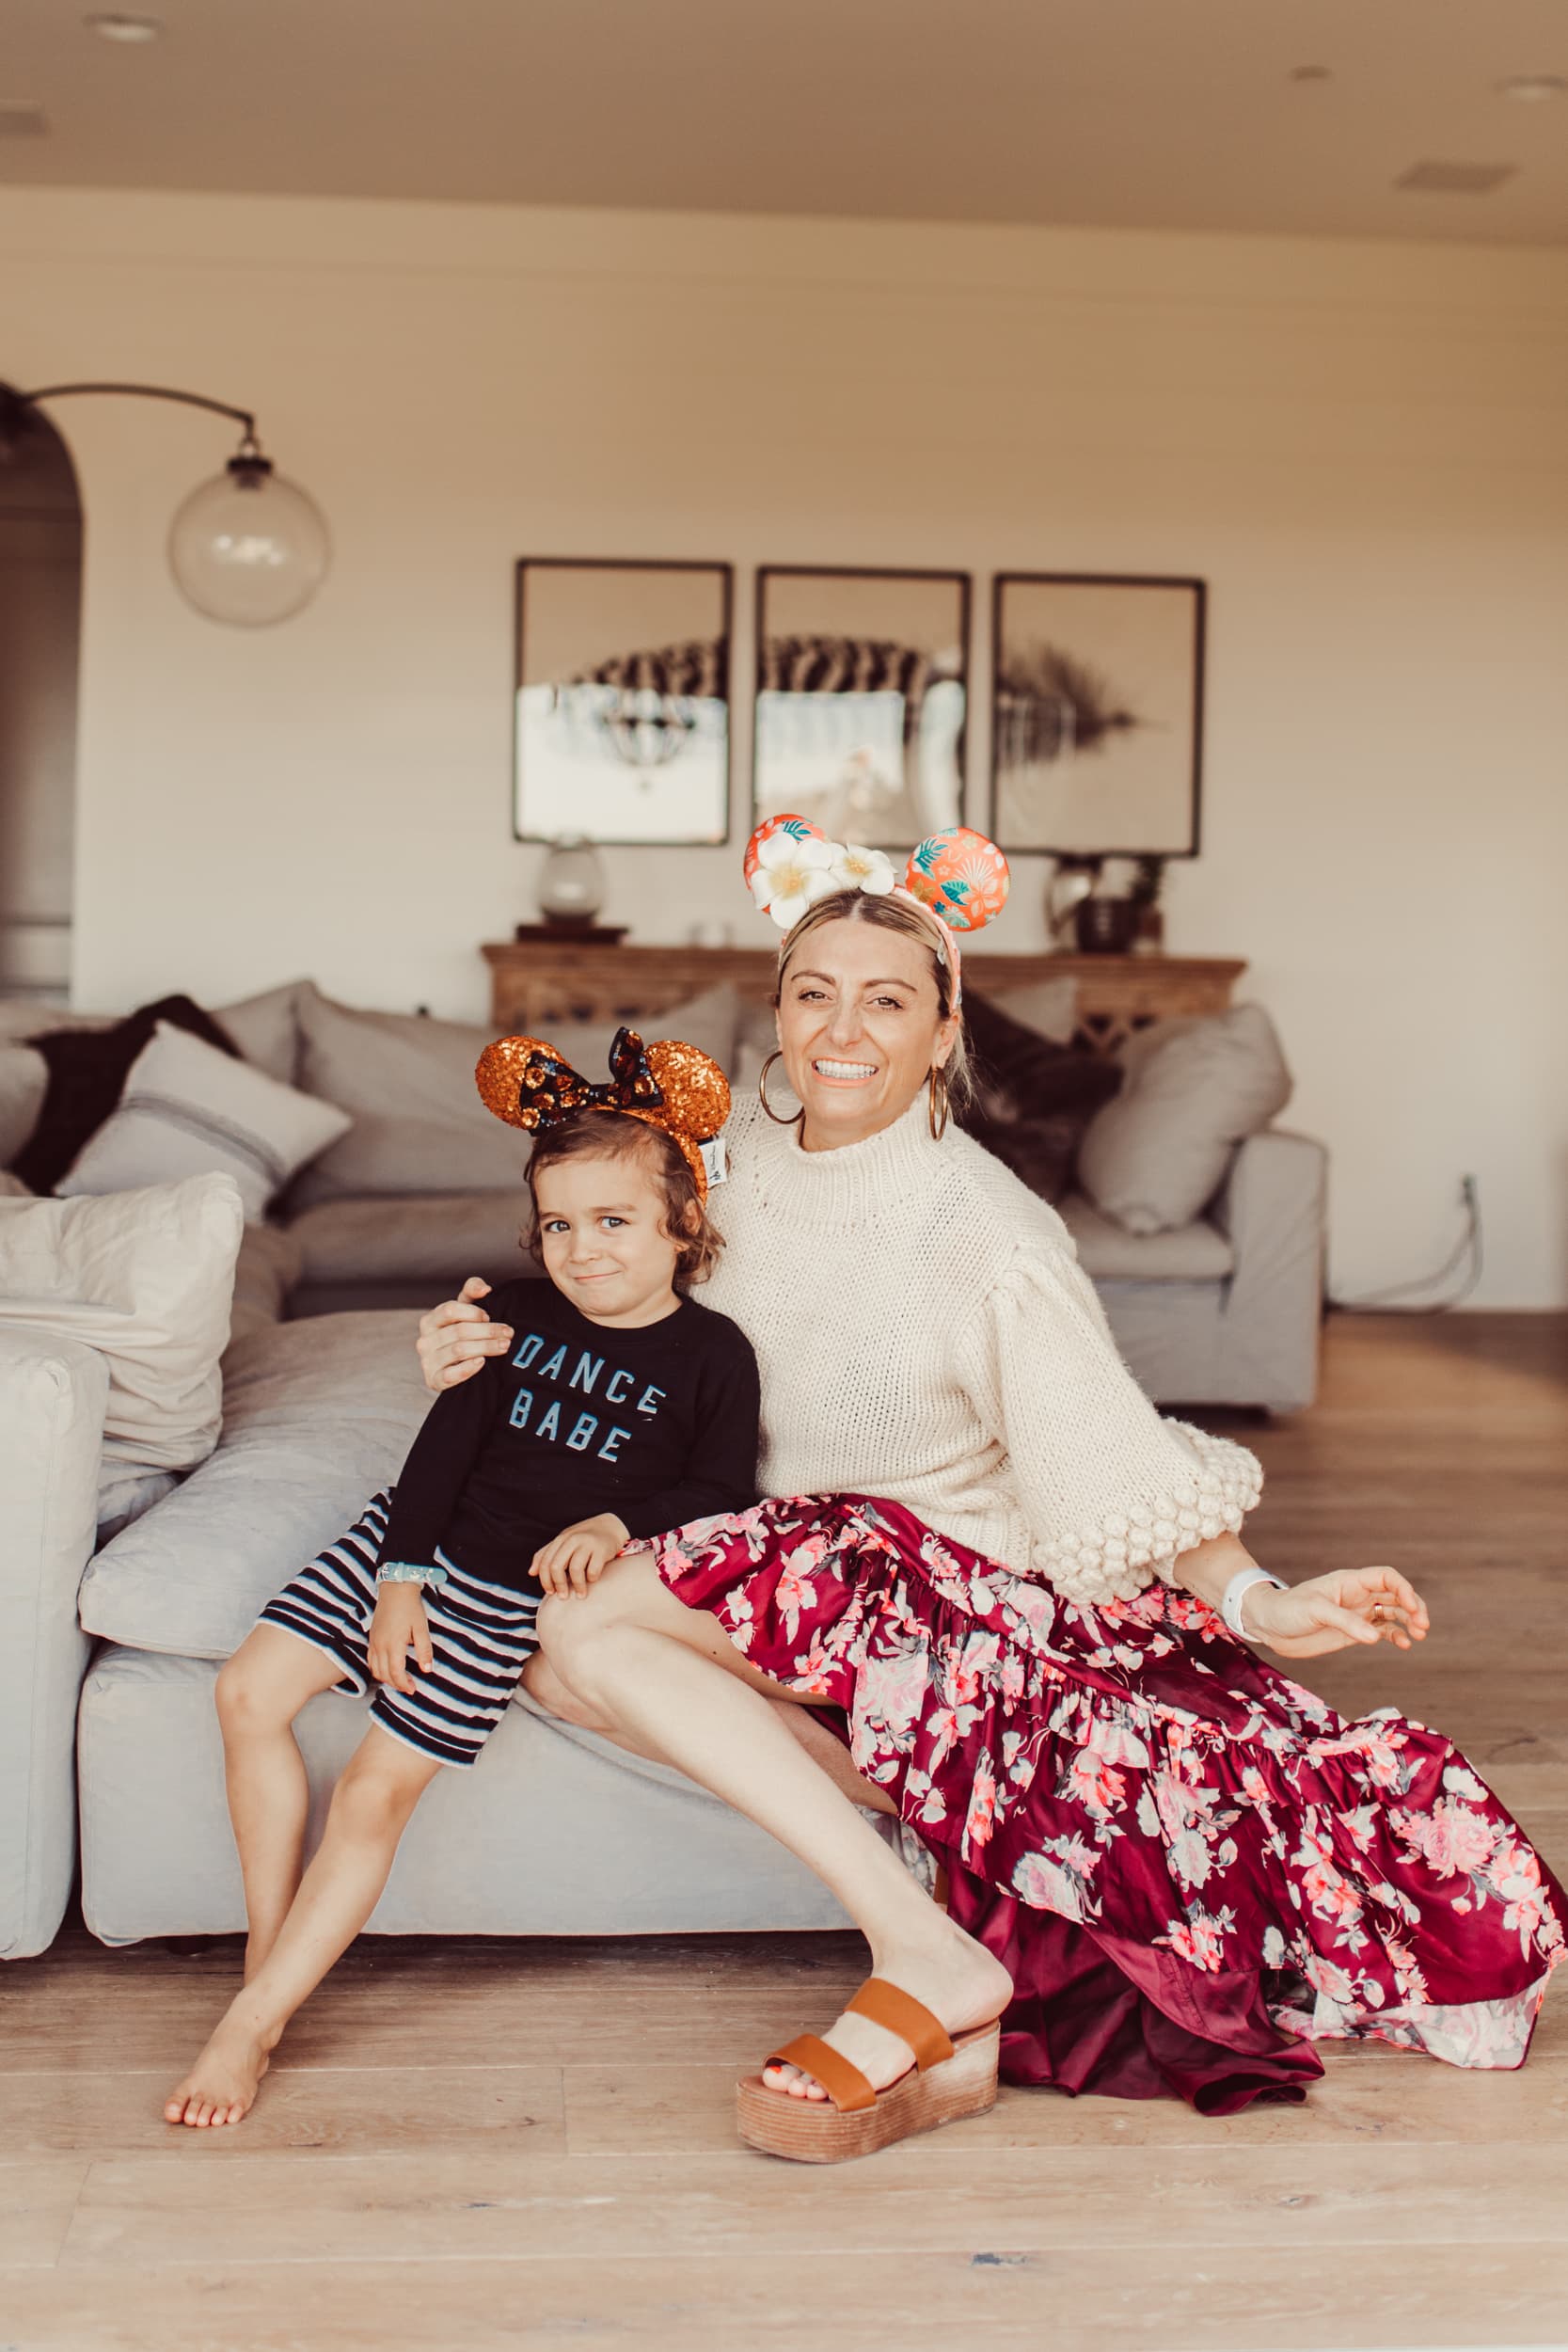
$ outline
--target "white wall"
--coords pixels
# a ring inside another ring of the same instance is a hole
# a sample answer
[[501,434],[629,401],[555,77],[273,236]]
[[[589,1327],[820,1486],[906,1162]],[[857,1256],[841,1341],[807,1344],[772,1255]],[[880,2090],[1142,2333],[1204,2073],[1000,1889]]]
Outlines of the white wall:
[[[1459,1173],[1479,1174],[1490,1233],[1485,1302],[1541,1307],[1567,1298],[1568,1074],[1559,1011],[1568,995],[1568,257],[1559,252],[14,190],[0,195],[0,373],[20,383],[117,374],[199,388],[258,408],[268,442],[329,511],[338,562],[316,605],[275,632],[226,632],[186,611],[166,575],[162,541],[178,498],[229,452],[222,424],[146,404],[92,402],[55,410],[82,468],[87,531],[76,996],[117,1007],[177,984],[212,1002],[306,971],[351,1000],[483,1016],[480,943],[531,914],[536,853],[509,839],[510,567],[525,551],[1202,574],[1212,585],[1205,855],[1172,888],[1172,946],[1246,955],[1298,1073],[1293,1117],[1335,1152],[1334,1281],[1351,1293],[1422,1271],[1451,1239]],[[733,852],[614,854],[612,914],[664,939],[713,915],[749,925]],[[998,946],[1039,945],[1039,867],[1022,861]],[[978,818],[987,715],[977,693],[972,753]],[[746,674],[750,596],[741,580],[739,658]],[[734,834],[747,833],[743,739]]]

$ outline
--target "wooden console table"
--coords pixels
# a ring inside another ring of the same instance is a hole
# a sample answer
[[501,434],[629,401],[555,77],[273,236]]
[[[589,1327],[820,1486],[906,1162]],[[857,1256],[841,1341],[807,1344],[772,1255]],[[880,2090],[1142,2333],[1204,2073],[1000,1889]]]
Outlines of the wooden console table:
[[[726,981],[751,1005],[770,1001],[776,974],[776,954],[768,948],[624,944],[609,946],[567,938],[484,944],[482,951],[492,972],[491,1021],[498,1030],[546,1036],[551,1024],[574,1020],[635,1022],[666,1012],[702,991]],[[978,951],[964,956],[965,985],[985,993],[1069,977],[1078,981],[1079,1040],[1100,1051],[1112,1051],[1131,1033],[1164,1018],[1225,1010],[1246,962],[1239,959],[1056,954],[1000,954]]]

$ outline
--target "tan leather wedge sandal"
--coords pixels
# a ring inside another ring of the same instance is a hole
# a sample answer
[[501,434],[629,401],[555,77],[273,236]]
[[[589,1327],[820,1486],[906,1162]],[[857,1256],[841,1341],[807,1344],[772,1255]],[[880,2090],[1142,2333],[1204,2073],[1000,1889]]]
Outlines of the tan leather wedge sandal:
[[996,2019],[952,2038],[921,2002],[884,1980],[873,1977],[846,2006],[900,2038],[914,2053],[914,2065],[893,2085],[878,2092],[860,2070],[817,2036],[802,2035],[767,2059],[766,2066],[791,2063],[813,2076],[829,2095],[825,2102],[802,2100],[768,2088],[762,2074],[742,2078],[737,2087],[737,2121],[742,2138],[768,2153],[801,2162],[835,2163],[868,2154],[895,2141],[990,2109],[997,2098],[1000,2030]]

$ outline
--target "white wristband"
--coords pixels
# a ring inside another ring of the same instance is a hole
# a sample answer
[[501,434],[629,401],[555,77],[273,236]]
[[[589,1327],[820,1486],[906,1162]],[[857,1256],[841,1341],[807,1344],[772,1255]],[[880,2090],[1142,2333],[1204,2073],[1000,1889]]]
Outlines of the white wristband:
[[1243,1605],[1245,1593],[1260,1582],[1283,1589],[1285,1581],[1254,1565],[1239,1570],[1228,1582],[1221,1600],[1219,1613],[1229,1630],[1239,1638],[1247,1639],[1243,1620]]

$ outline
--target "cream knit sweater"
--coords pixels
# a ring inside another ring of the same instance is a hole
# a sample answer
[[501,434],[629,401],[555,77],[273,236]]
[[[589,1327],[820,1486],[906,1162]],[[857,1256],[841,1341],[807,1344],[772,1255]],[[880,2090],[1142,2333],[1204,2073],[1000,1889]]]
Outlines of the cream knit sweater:
[[732,1173],[710,1205],[729,1246],[702,1296],[742,1327],[759,1358],[764,1410],[763,1491],[776,1496],[840,1490],[899,1501],[938,1532],[1083,1602],[1133,1596],[1197,1541],[1238,1529],[1261,1490],[1260,1468],[1244,1448],[1160,1417],[1123,1365],[1062,1219],[1003,1166],[955,1128],[932,1141],[924,1095],[894,1126],[860,1144],[813,1154],[752,1104],[738,1104],[727,1132]]

